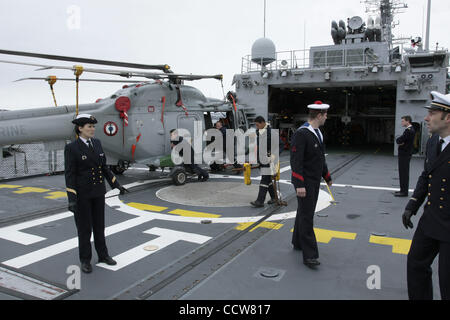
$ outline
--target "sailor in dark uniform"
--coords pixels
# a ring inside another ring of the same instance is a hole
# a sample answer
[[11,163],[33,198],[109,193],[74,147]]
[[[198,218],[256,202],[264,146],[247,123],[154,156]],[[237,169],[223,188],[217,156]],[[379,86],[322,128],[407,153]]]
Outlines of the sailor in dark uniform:
[[407,205],[402,218],[405,228],[414,228],[410,218],[416,214],[424,201],[426,202],[423,214],[418,224],[407,259],[407,273],[408,293],[411,300],[433,300],[432,273],[431,266],[435,258],[439,253],[439,279],[441,298],[450,301],[450,173],[450,95],[444,95],[437,92],[432,92],[432,106],[426,107],[430,111],[425,119],[429,132],[434,135],[427,142],[426,157],[424,170],[419,178],[413,196]]
[[403,116],[402,119],[402,126],[407,128],[402,135],[396,141],[398,145],[398,165],[399,169],[400,191],[393,194],[397,197],[407,197],[409,190],[409,181],[410,161],[412,156],[413,150],[413,146],[415,135],[415,131],[412,125],[412,118],[409,116]]
[[[257,137],[257,161],[260,166],[261,170],[262,178],[260,183],[258,196],[256,201],[250,203],[253,207],[258,208],[264,207],[267,191],[272,199],[267,203],[270,205],[276,203],[275,196],[275,192],[272,179],[273,175],[269,172],[271,167],[270,163],[272,156],[271,152],[272,130],[270,126],[266,123],[263,117],[260,116],[255,119],[255,124],[257,129],[256,133]],[[263,160],[264,152],[267,152],[267,156]],[[263,138],[266,142],[266,145],[263,144]]]
[[92,257],[91,244],[91,234],[94,233],[94,243],[99,259],[99,263],[105,263],[109,265],[115,265],[116,263],[109,255],[106,244],[104,231],[105,225],[104,211],[105,207],[105,196],[106,190],[104,181],[107,180],[111,188],[118,188],[122,194],[129,191],[120,185],[116,178],[111,172],[107,164],[106,159],[100,140],[94,138],[96,119],[92,116],[88,114],[79,114],[73,122],[76,125],[75,130],[79,138],[65,147],[65,178],[69,203],[69,210],[74,213],[75,220],[78,234],[79,246],[79,256],[81,263],[81,268],[83,272],[88,273],[92,272],[92,267],[90,263]]
[[292,173],[292,181],[297,193],[298,206],[292,241],[295,250],[303,250],[303,263],[309,267],[314,267],[321,264],[318,260],[319,256],[317,243],[313,227],[313,221],[320,188],[320,184],[321,178],[324,178],[328,185],[332,186],[332,180],[325,159],[325,149],[323,141],[323,136],[319,127],[324,125],[327,118],[327,111],[331,106],[318,101],[314,104],[308,106],[309,110],[309,120],[293,134],[290,160]]

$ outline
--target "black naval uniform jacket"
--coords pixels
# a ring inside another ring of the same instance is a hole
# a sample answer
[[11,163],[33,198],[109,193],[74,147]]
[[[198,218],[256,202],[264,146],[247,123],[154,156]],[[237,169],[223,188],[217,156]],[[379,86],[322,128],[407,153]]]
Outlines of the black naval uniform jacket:
[[421,218],[420,223],[426,235],[435,239],[446,242],[450,242],[450,148],[450,144],[445,148],[438,158],[437,153],[440,137],[435,135],[428,140],[426,151],[426,158],[424,170],[418,180],[413,196],[407,205],[406,209],[411,211],[415,215],[425,200],[426,202],[424,212]]
[[[265,129],[265,131],[261,130],[256,130],[257,140],[257,162],[260,166],[262,168],[268,168],[270,167],[271,147],[271,137],[272,135],[271,128],[268,124]],[[267,164],[263,164],[261,159],[260,156],[259,150],[260,146],[260,141],[263,140],[264,138],[267,142],[266,147],[267,145],[267,156],[269,158],[263,161],[268,163]]]
[[69,206],[76,203],[77,199],[97,198],[105,195],[106,191],[105,182],[105,178],[112,188],[119,188],[120,185],[106,163],[106,158],[100,140],[94,138],[90,139],[93,145],[93,152],[79,137],[78,139],[65,146],[65,175],[66,185],[69,202]]
[[292,138],[290,159],[292,174],[292,183],[296,189],[301,188],[305,188],[305,183],[310,183],[319,184],[322,177],[328,182],[332,180],[326,163],[324,146],[320,142],[316,135],[307,128],[303,126],[297,130]]
[[411,156],[413,152],[413,146],[415,135],[415,131],[412,125],[404,131],[403,135],[396,139],[397,144],[399,145],[398,148],[398,152],[399,156]]

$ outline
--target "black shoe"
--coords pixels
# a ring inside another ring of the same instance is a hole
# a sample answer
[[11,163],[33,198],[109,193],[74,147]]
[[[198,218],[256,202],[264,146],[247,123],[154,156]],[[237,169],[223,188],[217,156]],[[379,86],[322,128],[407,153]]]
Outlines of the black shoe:
[[298,251],[302,251],[302,248],[294,245],[293,248],[293,250]]
[[303,262],[305,265],[311,268],[315,267],[320,265],[320,262],[316,259],[305,259]]
[[118,263],[110,257],[109,256],[104,258],[99,259],[99,263],[104,263],[108,265],[115,265]]
[[408,193],[400,192],[395,192],[394,195],[396,197],[408,197]]
[[90,263],[81,263],[81,268],[82,272],[83,272],[88,274],[92,272],[92,267]]
[[272,199],[269,201],[268,202],[269,205],[273,205],[273,204],[277,203],[277,200],[273,199]]
[[253,207],[258,208],[262,208],[264,207],[264,203],[261,203],[257,201],[252,202],[250,203]]

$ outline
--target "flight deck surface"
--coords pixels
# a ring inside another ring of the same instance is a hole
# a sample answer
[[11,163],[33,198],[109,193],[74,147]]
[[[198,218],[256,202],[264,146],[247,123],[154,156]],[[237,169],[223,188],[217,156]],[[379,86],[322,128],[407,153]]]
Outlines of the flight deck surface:
[[[315,220],[315,230],[319,246],[321,266],[312,271],[303,265],[301,252],[292,250],[291,240],[297,204],[290,180],[289,154],[282,155],[280,188],[282,196],[288,203],[287,207],[267,206],[262,209],[252,208],[248,203],[256,199],[259,181],[259,170],[252,171],[252,186],[246,186],[242,175],[236,175],[231,172],[212,174],[210,181],[202,183],[192,179],[184,186],[174,186],[162,172],[150,172],[144,167],[133,167],[117,179],[132,192],[121,196],[115,189],[106,194],[106,238],[110,255],[119,263],[115,267],[97,263],[97,256],[93,245],[93,274],[81,274],[81,289],[68,295],[65,299],[95,300],[100,299],[204,299],[209,300],[240,299],[407,299],[406,280],[406,259],[413,233],[404,229],[400,217],[409,198],[395,198],[392,193],[398,190],[397,158],[381,154],[348,152],[331,152],[326,159],[335,181],[332,190],[335,203],[324,184],[320,193]],[[64,286],[69,278],[68,267],[79,265],[77,237],[73,214],[67,211],[64,175],[30,178],[0,183],[0,264]],[[369,267],[379,267],[381,278],[381,289],[368,290]],[[423,166],[423,159],[412,158],[410,188],[414,187]],[[0,290],[0,299],[17,299],[17,296]],[[434,296],[439,297],[437,284]]]

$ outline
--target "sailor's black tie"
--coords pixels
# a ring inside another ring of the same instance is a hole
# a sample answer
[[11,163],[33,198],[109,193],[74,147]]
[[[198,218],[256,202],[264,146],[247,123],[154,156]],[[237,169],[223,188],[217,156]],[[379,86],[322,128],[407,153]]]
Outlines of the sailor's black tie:
[[441,139],[439,142],[437,150],[437,156],[439,157],[442,151],[442,147],[445,141],[443,140],[445,139]]
[[89,149],[92,151],[94,151],[94,150],[91,140],[89,140],[87,141]]
[[321,136],[319,130],[320,129],[314,129],[318,138],[320,143],[323,145],[323,140],[322,142]]

